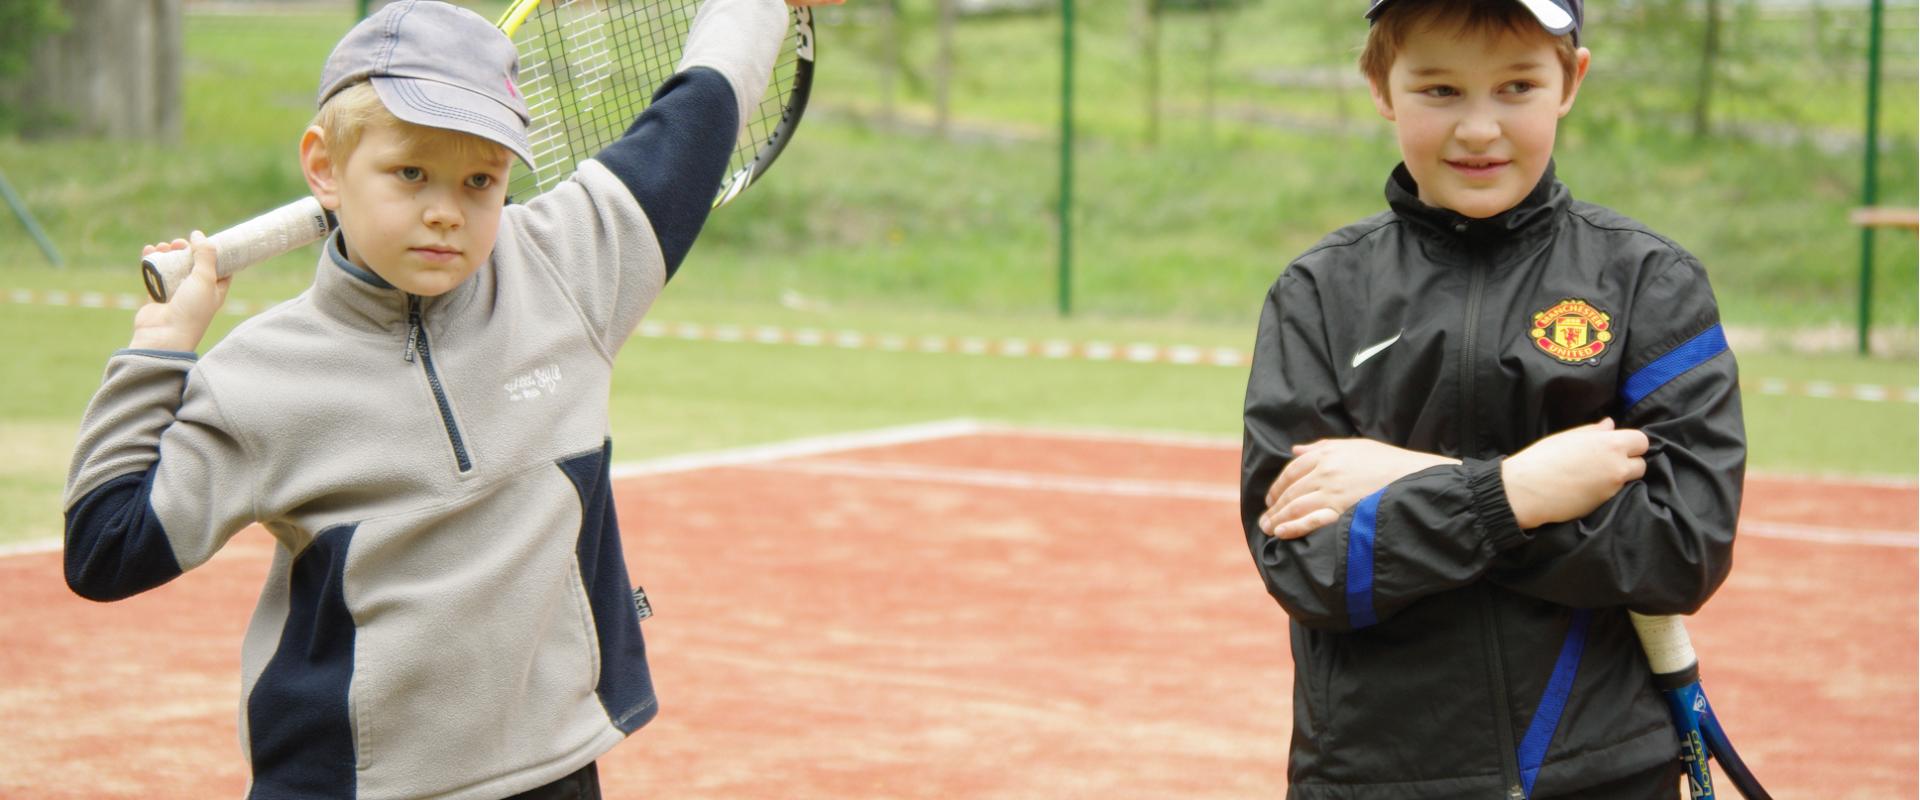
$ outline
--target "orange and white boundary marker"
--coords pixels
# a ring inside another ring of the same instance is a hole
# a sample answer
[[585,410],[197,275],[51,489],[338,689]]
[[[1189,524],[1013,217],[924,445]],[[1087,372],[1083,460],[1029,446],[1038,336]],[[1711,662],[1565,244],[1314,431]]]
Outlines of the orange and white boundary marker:
[[[1252,362],[1250,354],[1238,348],[1113,342],[959,336],[878,334],[849,330],[646,321],[635,332],[642,338],[737,344],[755,344],[941,355],[1248,368]],[[1766,378],[1743,382],[1743,390],[1764,395],[1920,404],[1920,388]],[[4,294],[9,304],[135,310],[146,302],[140,295],[13,289]],[[243,300],[231,300],[222,308],[222,314],[246,317],[262,311],[266,307]]]

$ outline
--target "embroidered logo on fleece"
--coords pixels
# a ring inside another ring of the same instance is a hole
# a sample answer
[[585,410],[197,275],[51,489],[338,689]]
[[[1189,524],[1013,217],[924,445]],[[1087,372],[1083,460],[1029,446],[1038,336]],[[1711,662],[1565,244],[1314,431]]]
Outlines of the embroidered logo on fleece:
[[549,364],[534,369],[524,374],[511,378],[503,384],[508,400],[514,402],[533,399],[556,393],[562,376],[558,364]]
[[1540,350],[1565,363],[1596,363],[1613,338],[1611,315],[1580,299],[1569,298],[1533,315],[1529,337]]

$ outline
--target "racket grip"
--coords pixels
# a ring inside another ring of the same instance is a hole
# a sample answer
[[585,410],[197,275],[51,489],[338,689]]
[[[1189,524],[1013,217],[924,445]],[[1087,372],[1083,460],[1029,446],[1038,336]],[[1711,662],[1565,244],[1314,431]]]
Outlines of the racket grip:
[[1679,615],[1648,616],[1630,612],[1630,618],[1643,646],[1653,672],[1658,676],[1669,676],[1697,671],[1697,657],[1682,619]]
[[[217,249],[217,274],[224,279],[247,268],[325,237],[330,231],[328,216],[315,198],[309,196],[212,235],[210,241]],[[191,249],[152,253],[142,259],[142,274],[149,295],[157,302],[165,302],[192,268]]]

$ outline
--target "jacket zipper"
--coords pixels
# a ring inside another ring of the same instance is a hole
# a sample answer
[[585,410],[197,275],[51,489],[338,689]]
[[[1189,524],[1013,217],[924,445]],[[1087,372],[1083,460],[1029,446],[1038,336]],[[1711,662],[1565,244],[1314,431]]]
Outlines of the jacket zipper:
[[[1483,586],[1480,595],[1485,652],[1490,671],[1489,679],[1506,800],[1525,800],[1525,793],[1520,780],[1516,739],[1514,735],[1497,619],[1489,590]],[[1484,287],[1486,266],[1475,260],[1470,267],[1470,280],[1459,373],[1461,400],[1461,453],[1463,457],[1478,454],[1475,411],[1477,396],[1474,378],[1477,352],[1476,337]]]
[[443,386],[434,367],[428,337],[423,325],[419,297],[408,295],[409,330],[404,358],[409,363],[414,362],[414,353],[418,352],[423,369],[435,399],[439,413],[456,457],[459,471],[463,473],[470,471],[472,465]]
[[1511,706],[1508,697],[1503,657],[1501,652],[1499,628],[1490,589],[1483,585],[1480,594],[1481,613],[1484,631],[1485,653],[1490,671],[1489,682],[1494,705],[1495,721],[1505,789],[1504,796],[1507,800],[1525,800],[1526,796],[1520,780],[1517,747],[1512,723]]

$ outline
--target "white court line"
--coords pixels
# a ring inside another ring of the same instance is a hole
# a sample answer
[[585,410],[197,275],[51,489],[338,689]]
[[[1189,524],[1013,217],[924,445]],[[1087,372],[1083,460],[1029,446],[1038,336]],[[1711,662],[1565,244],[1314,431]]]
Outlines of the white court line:
[[[981,421],[981,433],[989,434],[1101,441],[1122,444],[1170,445],[1239,452],[1243,444],[1240,437],[1176,432],[1131,430],[1095,427],[1023,425]],[[1749,469],[1746,476],[1769,481],[1806,483],[1819,485],[1906,489],[1920,488],[1920,481],[1900,475],[1862,475],[1779,472]]]
[[[982,429],[981,423],[967,419],[952,419],[902,426],[819,436],[724,450],[691,453],[617,464],[610,466],[611,476],[617,479],[686,472],[719,467],[736,466],[880,447],[975,435]],[[49,538],[0,546],[0,558],[61,551],[63,539]]]
[[16,543],[9,545],[0,545],[0,558],[24,555],[29,555],[61,551],[63,547],[63,540],[59,538],[48,538]]
[[[965,418],[813,437],[731,449],[677,455],[612,465],[610,472],[613,478],[630,478],[738,466],[770,470],[1019,489],[1137,497],[1160,497],[1237,503],[1238,487],[1203,483],[1067,476],[978,469],[824,461],[794,464],[774,464],[770,462],[959,437],[990,434],[1237,450],[1241,445],[1237,439],[1192,434],[1126,431],[1110,429],[1027,426],[985,422]],[[1910,548],[1920,547],[1920,537],[1907,531],[1859,530],[1762,522],[1742,524],[1741,534],[1774,539]],[[61,551],[62,539],[50,538],[0,546],[0,558]],[[1858,479],[1769,475],[1768,478],[1798,480],[1811,483],[1878,485],[1906,489],[1914,484],[1903,479]]]
[[1920,537],[1913,532],[1881,530],[1855,530],[1770,522],[1741,523],[1738,535],[1774,539],[1802,541],[1832,544],[1850,544],[1920,549]]
[[[760,462],[739,465],[746,468],[791,474],[920,482],[960,486],[1145,498],[1186,499],[1238,504],[1238,486],[1191,482],[1069,476],[1038,473],[898,463],[819,460],[780,463]],[[1739,527],[1739,536],[1831,544],[1920,549],[1920,536],[1916,532],[1879,529],[1853,529],[1766,522],[1742,522]]]
[[1105,442],[1115,444],[1141,444],[1161,446],[1176,446],[1239,451],[1242,444],[1240,437],[1177,432],[1129,430],[1093,427],[1062,427],[1022,425],[981,421],[979,433],[986,434]]
[[610,470],[613,479],[684,472],[719,467],[748,465],[780,460],[974,435],[982,430],[982,424],[968,419],[955,419],[895,427],[820,436],[724,450],[685,454],[613,465]]
[[744,465],[748,468],[775,472],[825,476],[914,481],[939,484],[1149,498],[1195,499],[1208,501],[1239,502],[1238,486],[1205,483],[1074,476],[888,462],[809,460],[789,463],[756,463]]

